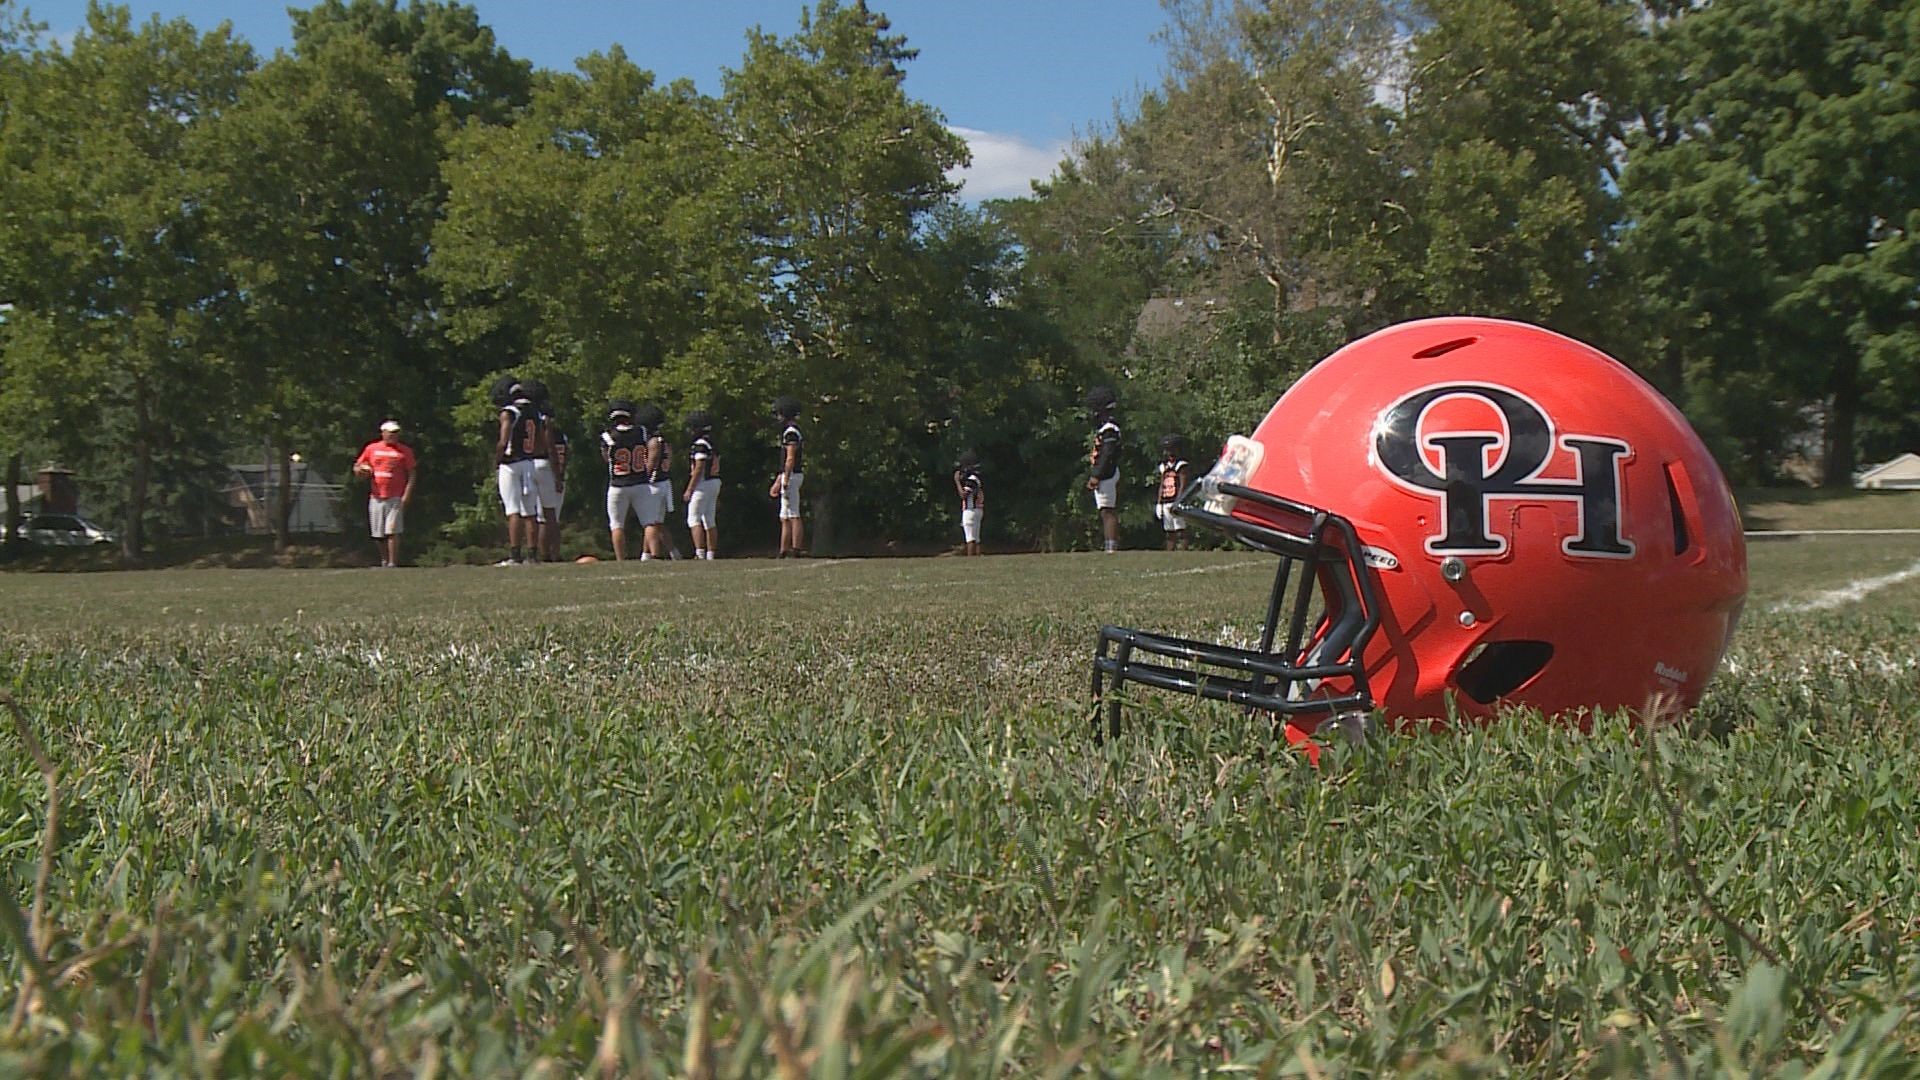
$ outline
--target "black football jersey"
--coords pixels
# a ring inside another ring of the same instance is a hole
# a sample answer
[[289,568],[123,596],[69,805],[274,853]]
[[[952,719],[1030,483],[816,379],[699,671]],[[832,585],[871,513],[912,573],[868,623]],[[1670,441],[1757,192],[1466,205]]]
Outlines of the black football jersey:
[[533,459],[539,452],[542,441],[540,437],[545,428],[544,418],[526,402],[515,402],[502,408],[502,414],[508,416],[510,424],[507,449],[499,460],[506,464]]
[[654,465],[647,478],[654,483],[669,481],[671,477],[672,443],[662,437],[659,444]]
[[1180,493],[1179,477],[1181,472],[1188,468],[1188,462],[1183,459],[1173,462],[1162,461],[1158,466],[1159,480],[1156,501],[1163,504],[1175,502]]
[[647,431],[639,426],[625,426],[606,430],[601,437],[603,455],[609,468],[609,485],[615,487],[633,486],[646,482],[648,478]]
[[982,505],[983,495],[983,482],[977,470],[967,470],[961,472],[958,477],[963,509],[976,509]]
[[705,477],[709,479],[718,478],[721,474],[720,456],[709,437],[702,436],[695,439],[690,446],[690,457],[693,462],[706,461]]
[[541,412],[541,424],[547,429],[549,449],[538,452],[534,455],[535,459],[564,461],[569,444],[567,435],[554,422],[554,414],[550,412]]
[[784,472],[787,447],[792,446],[793,472],[799,473],[804,471],[804,447],[802,434],[796,425],[788,424],[780,438],[780,444],[782,449],[781,468]]
[[1095,432],[1089,456],[1089,468],[1094,479],[1103,481],[1113,476],[1117,470],[1121,439],[1121,429],[1111,421],[1104,421]]

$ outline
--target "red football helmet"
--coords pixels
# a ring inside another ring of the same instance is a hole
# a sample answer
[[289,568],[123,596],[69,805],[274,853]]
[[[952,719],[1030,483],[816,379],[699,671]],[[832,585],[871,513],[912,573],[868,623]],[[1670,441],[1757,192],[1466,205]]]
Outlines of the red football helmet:
[[[1210,473],[1191,484],[1173,511],[1282,558],[1256,648],[1247,649],[1103,626],[1093,676],[1095,694],[1130,680],[1279,714],[1297,743],[1329,716],[1379,710],[1397,724],[1459,714],[1484,717],[1509,704],[1585,720],[1591,710],[1692,707],[1720,662],[1736,624],[1747,587],[1744,540],[1732,497],[1714,460],[1677,409],[1630,369],[1591,347],[1539,327],[1502,320],[1456,317],[1403,323],[1353,342],[1319,363],[1280,398],[1250,439],[1235,435]],[[1109,726],[1118,729],[1119,695],[1107,698]]]

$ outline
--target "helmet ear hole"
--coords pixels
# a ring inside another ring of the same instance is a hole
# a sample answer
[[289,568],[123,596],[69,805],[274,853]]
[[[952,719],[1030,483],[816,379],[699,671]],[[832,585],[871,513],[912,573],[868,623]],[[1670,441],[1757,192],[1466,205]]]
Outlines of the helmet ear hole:
[[1480,705],[1488,705],[1524,686],[1539,674],[1551,659],[1554,651],[1551,643],[1539,641],[1503,641],[1482,643],[1474,648],[1455,674],[1454,682],[1467,696]]
[[1676,479],[1677,463],[1669,463],[1663,468],[1671,514],[1675,556],[1683,555],[1691,546],[1691,538],[1684,510],[1684,505]]

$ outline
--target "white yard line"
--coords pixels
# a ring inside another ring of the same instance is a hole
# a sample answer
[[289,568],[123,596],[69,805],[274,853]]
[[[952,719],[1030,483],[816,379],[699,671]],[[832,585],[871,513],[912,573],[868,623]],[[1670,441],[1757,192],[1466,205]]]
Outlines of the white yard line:
[[1221,564],[1187,569],[1144,572],[1133,576],[1152,578],[1212,573],[1259,567],[1261,563],[1249,561]]
[[1828,610],[1856,602],[1877,591],[1920,576],[1920,560],[1904,569],[1876,577],[1856,580],[1840,588],[1825,591],[1807,600],[1784,602],[1773,606],[1771,610],[1777,613],[1801,613]]
[[1776,538],[1799,537],[1841,536],[1916,535],[1920,535],[1920,529],[1910,528],[1884,528],[1882,529],[1829,529],[1807,530],[1753,530],[1745,532],[1746,538]]

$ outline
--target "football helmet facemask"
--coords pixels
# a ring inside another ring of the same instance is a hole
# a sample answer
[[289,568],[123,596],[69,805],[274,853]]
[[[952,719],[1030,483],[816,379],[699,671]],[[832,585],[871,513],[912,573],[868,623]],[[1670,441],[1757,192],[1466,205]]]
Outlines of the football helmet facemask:
[[1281,558],[1261,623],[1241,643],[1223,644],[1112,626],[1101,628],[1093,668],[1093,692],[1104,697],[1107,730],[1118,733],[1121,686],[1134,682],[1266,711],[1283,720],[1288,740],[1302,744],[1326,718],[1377,710],[1397,727],[1526,705],[1585,726],[1595,710],[1682,710],[1696,704],[1731,639],[1747,589],[1744,539],[1732,496],[1714,460],[1679,411],[1631,370],[1594,348],[1533,325],[1490,319],[1441,317],[1394,326],[1353,342],[1315,366],[1279,399],[1250,438],[1233,436],[1213,470],[1189,485],[1171,511]]

